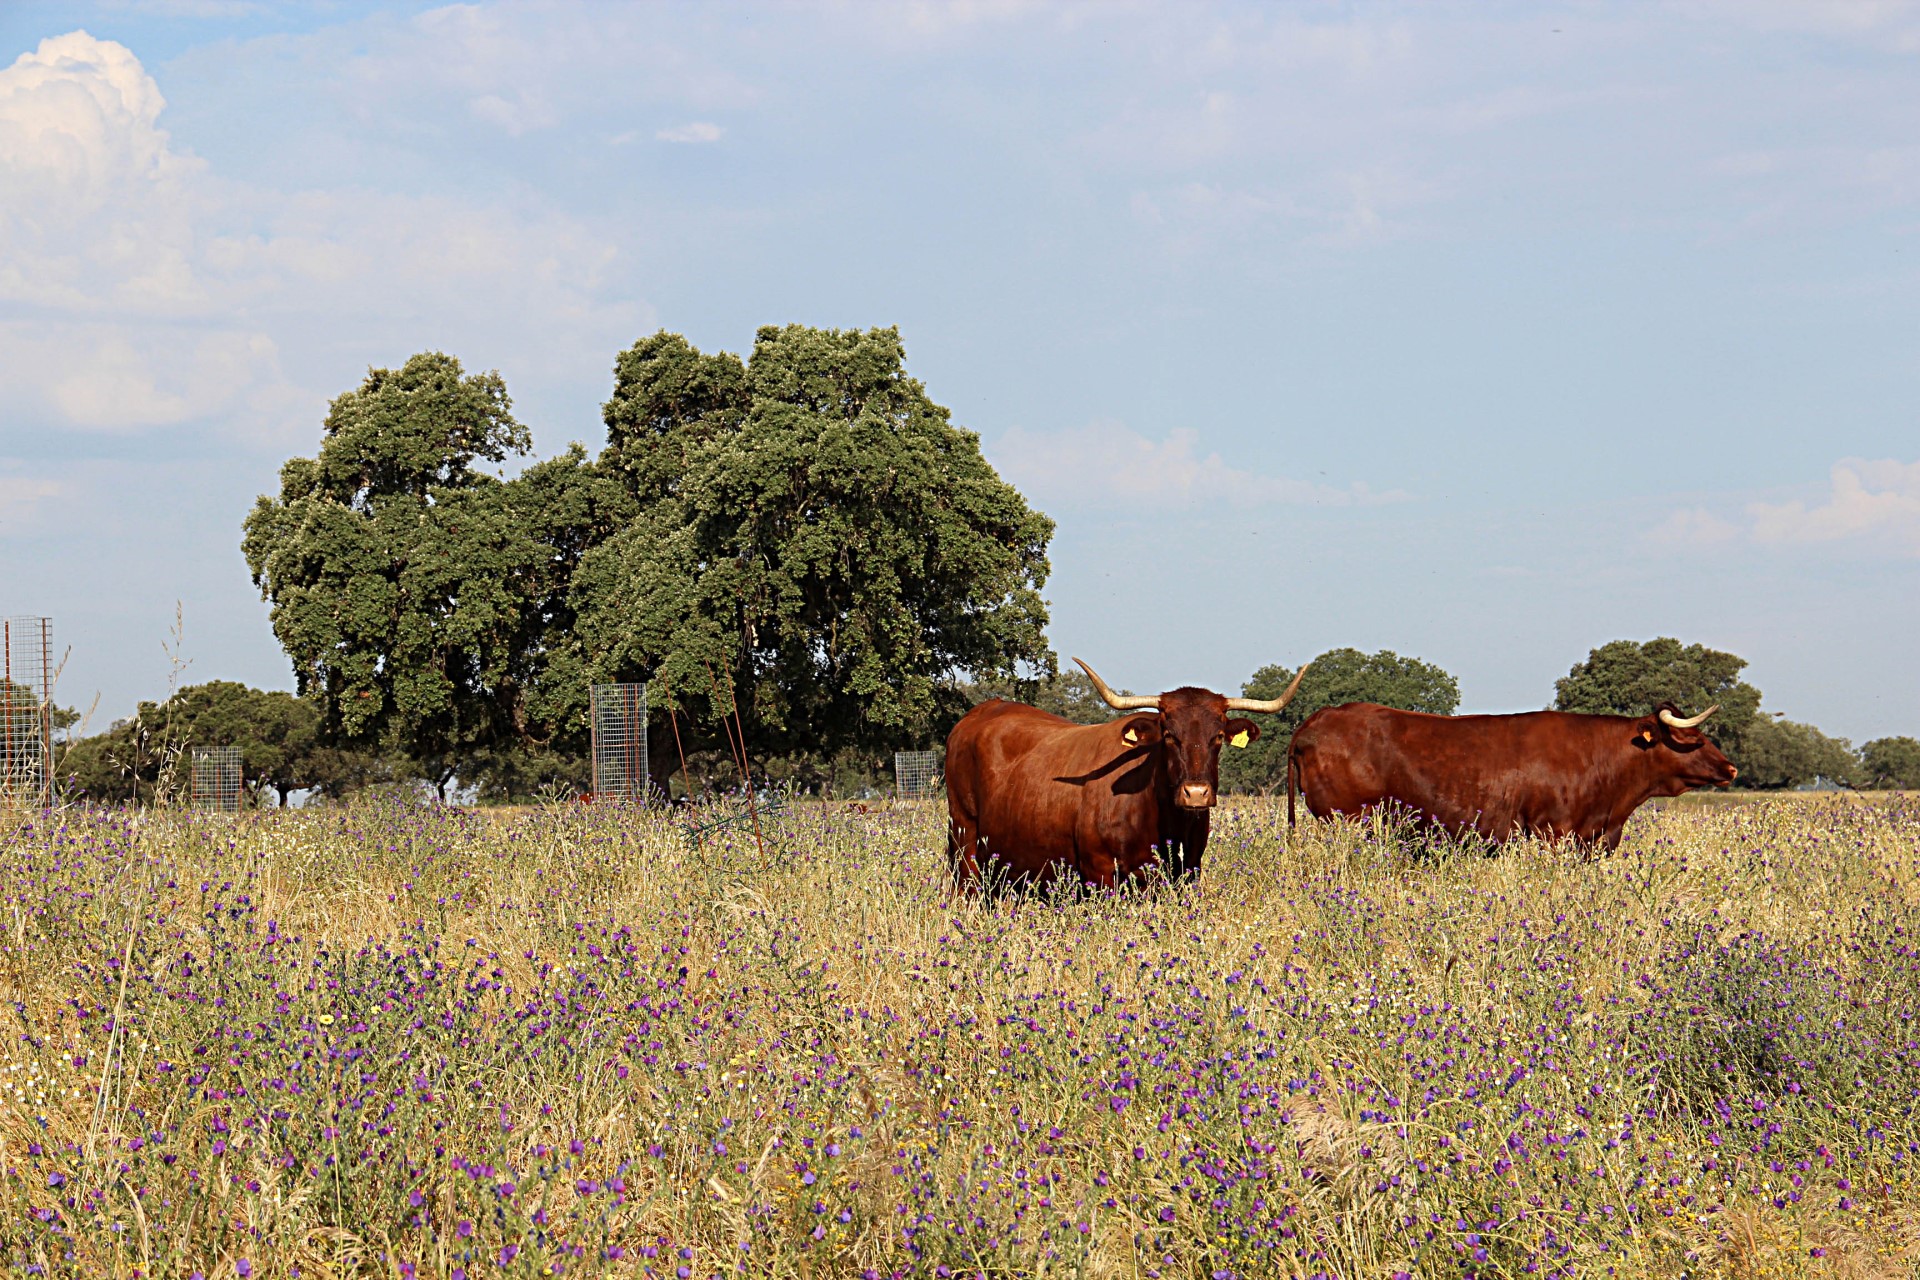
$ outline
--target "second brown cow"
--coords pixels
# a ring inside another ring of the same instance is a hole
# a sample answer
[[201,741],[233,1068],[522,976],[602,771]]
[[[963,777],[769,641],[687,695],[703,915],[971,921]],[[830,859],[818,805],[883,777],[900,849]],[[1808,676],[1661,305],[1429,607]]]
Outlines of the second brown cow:
[[1314,816],[1357,815],[1396,801],[1452,835],[1474,832],[1495,842],[1526,834],[1614,850],[1630,815],[1650,798],[1675,796],[1700,787],[1730,785],[1738,770],[1697,727],[1717,708],[1686,718],[1669,702],[1646,716],[1588,715],[1550,711],[1504,715],[1436,716],[1362,702],[1318,710],[1295,731],[1288,757],[1288,820],[1293,825],[1296,788]]

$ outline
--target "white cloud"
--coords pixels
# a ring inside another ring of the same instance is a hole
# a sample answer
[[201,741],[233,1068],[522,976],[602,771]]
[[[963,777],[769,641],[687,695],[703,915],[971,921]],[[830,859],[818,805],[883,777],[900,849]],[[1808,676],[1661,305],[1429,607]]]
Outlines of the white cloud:
[[[309,433],[324,395],[303,387],[281,366],[282,331],[350,335],[358,344],[393,342],[392,357],[490,325],[505,329],[535,371],[605,349],[609,333],[627,333],[648,318],[645,306],[601,300],[614,249],[574,220],[536,206],[526,209],[360,189],[279,192],[221,179],[158,126],[166,99],[134,55],[122,46],[77,32],[47,40],[0,73],[0,301],[21,304],[32,318],[0,321],[0,411],[30,410],[82,430],[130,430],[210,422],[233,434],[278,442],[302,422]],[[540,125],[537,98],[502,99],[492,121],[511,132]]]
[[1678,547],[1704,547],[1724,545],[1739,538],[1742,532],[1739,526],[1700,507],[1675,510],[1648,532],[1648,540],[1659,546]]
[[1185,506],[1225,503],[1238,506],[1277,504],[1340,506],[1371,505],[1405,499],[1402,492],[1374,493],[1362,481],[1343,489],[1280,477],[1266,476],[1229,466],[1217,452],[1200,455],[1197,432],[1174,428],[1164,440],[1153,440],[1118,422],[1105,421],[1056,432],[1033,432],[1014,427],[989,450],[991,460],[1009,480],[1041,501],[1102,502],[1118,499],[1149,499]]
[[1883,541],[1909,553],[1920,554],[1920,462],[1904,463],[1894,459],[1870,460],[1853,458],[1837,462],[1831,470],[1831,490],[1826,502],[1811,506],[1800,499],[1781,504],[1756,503],[1749,506],[1754,540],[1762,543],[1805,544],[1853,540]]
[[181,250],[190,239],[189,186],[204,168],[196,158],[174,151],[156,120],[166,103],[155,83],[127,48],[78,32],[48,39],[0,73],[0,298],[58,308],[144,311],[198,300]]
[[697,144],[713,143],[719,141],[725,132],[721,126],[710,122],[697,121],[660,130],[655,136],[659,140],[672,143]]
[[1829,489],[1823,498],[1748,502],[1737,519],[1700,505],[1675,509],[1647,531],[1646,542],[1658,548],[1719,548],[1735,545],[1780,547],[1846,544],[1920,555],[1920,462],[1848,458],[1832,466]]
[[0,322],[0,342],[12,357],[0,368],[0,403],[24,404],[83,430],[117,431],[169,426],[197,420],[227,418],[242,422],[248,435],[272,436],[291,426],[302,412],[316,407],[311,398],[287,384],[275,342],[265,333],[202,327],[133,327],[95,320]]
[[1033,15],[1043,7],[1034,0],[906,0],[902,3],[886,6],[894,23],[932,35],[941,35],[978,26],[999,24],[1018,20]]
[[1719,176],[1739,179],[1761,177],[1773,174],[1780,166],[1780,159],[1776,154],[1764,151],[1742,151],[1715,157],[1709,164],[1710,171]]

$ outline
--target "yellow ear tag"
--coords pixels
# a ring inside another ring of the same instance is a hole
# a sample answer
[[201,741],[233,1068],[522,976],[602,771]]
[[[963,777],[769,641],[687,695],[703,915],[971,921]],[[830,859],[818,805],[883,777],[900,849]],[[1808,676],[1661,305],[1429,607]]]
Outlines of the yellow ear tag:
[[1133,726],[1130,726],[1123,731],[1123,740],[1130,745],[1137,744],[1139,740],[1137,728]]
[[1234,735],[1230,740],[1232,746],[1239,748],[1243,748],[1247,746],[1249,742],[1249,735],[1247,731],[1243,730]]
[[1639,735],[1640,739],[1647,744],[1651,745],[1655,740],[1653,732],[1649,729],[1643,729]]

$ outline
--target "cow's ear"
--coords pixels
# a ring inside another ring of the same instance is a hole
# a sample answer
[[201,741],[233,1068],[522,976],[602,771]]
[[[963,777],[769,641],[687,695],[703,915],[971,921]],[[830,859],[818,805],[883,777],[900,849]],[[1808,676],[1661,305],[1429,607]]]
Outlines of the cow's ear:
[[1655,731],[1650,723],[1642,723],[1635,733],[1634,738],[1636,745],[1643,747],[1650,747],[1654,745],[1657,739]]
[[1123,741],[1130,745],[1153,744],[1161,740],[1161,727],[1157,718],[1142,717],[1133,720],[1128,723],[1122,734]]
[[1244,748],[1261,736],[1259,726],[1250,720],[1242,718],[1234,718],[1226,723],[1225,729],[1228,741],[1232,746]]

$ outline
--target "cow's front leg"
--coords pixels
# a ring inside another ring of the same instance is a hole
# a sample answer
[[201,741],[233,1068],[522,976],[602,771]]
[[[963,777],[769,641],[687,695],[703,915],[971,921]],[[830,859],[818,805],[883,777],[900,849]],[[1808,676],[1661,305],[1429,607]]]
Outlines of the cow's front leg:
[[1102,891],[1111,891],[1116,887],[1118,867],[1116,857],[1103,850],[1096,850],[1079,857],[1077,869],[1084,883],[1090,888]]

